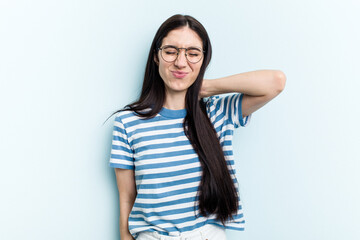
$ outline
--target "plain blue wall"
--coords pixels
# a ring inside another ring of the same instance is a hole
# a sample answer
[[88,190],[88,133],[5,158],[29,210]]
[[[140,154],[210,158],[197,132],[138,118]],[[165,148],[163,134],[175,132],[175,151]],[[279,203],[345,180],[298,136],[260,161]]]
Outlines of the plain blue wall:
[[136,99],[140,92],[145,63],[151,41],[157,29],[164,20],[176,13],[193,15],[207,28],[213,47],[213,58],[205,78],[215,78],[258,69],[280,69],[288,76],[285,90],[275,99],[253,114],[250,126],[236,130],[234,146],[237,172],[246,221],[246,230],[242,232],[227,230],[228,240],[312,240],[359,239],[360,199],[359,107],[354,103],[360,103],[359,50],[360,34],[360,3],[356,1],[301,0],[295,1],[276,0],[232,1],[154,1],[78,0],[54,1],[40,0],[28,1],[0,0],[0,157],[1,161],[0,176],[1,195],[0,200],[0,240],[39,240],[56,239],[77,240],[119,239],[118,226],[119,207],[114,171],[108,166],[113,118],[101,125],[111,113]]

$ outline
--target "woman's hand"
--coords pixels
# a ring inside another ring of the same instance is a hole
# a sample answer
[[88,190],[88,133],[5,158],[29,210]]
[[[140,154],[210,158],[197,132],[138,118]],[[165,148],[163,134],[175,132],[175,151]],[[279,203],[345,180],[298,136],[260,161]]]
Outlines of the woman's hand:
[[121,240],[135,240],[135,238],[129,233],[125,233],[127,234],[122,234],[121,236]]
[[203,80],[202,85],[200,90],[199,93],[199,101],[202,98],[212,96],[208,94],[207,88],[208,80],[204,79]]

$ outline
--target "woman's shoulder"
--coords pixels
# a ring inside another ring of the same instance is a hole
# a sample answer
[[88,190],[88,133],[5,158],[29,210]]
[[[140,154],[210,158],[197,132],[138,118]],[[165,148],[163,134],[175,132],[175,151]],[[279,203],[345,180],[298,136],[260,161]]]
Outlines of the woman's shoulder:
[[204,98],[203,99],[204,103],[208,105],[212,103],[215,103],[213,102],[217,100],[221,97],[218,95],[214,95]]

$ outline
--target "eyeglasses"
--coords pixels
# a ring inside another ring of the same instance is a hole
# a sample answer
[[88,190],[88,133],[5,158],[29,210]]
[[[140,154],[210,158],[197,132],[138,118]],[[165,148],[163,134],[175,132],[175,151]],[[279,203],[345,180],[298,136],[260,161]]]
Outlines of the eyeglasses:
[[206,52],[201,49],[196,47],[183,48],[179,48],[171,45],[168,45],[158,48],[158,50],[161,50],[161,56],[165,62],[173,62],[177,59],[180,52],[180,49],[185,49],[185,55],[187,60],[191,63],[196,63],[200,61],[203,57],[203,53]]

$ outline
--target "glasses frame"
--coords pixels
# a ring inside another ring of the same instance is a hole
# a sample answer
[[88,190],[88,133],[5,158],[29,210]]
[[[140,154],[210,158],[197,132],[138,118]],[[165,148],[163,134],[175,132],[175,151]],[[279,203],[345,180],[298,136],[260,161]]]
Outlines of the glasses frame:
[[[177,51],[177,55],[176,57],[173,61],[169,61],[165,60],[163,56],[162,57],[162,53],[161,51],[161,55],[160,53],[162,59],[166,62],[175,62],[177,59],[180,53],[180,49],[185,49],[185,56],[187,61],[194,64],[199,62],[203,59],[205,51],[200,48],[196,47],[183,48],[179,48],[175,46],[171,45],[167,45],[160,47],[157,49],[162,51],[165,47],[172,47],[176,49]],[[201,50],[200,51],[202,54],[201,59],[200,57],[199,61],[195,62],[191,62],[188,58],[187,56],[187,52],[190,48],[190,50],[195,49]]]

